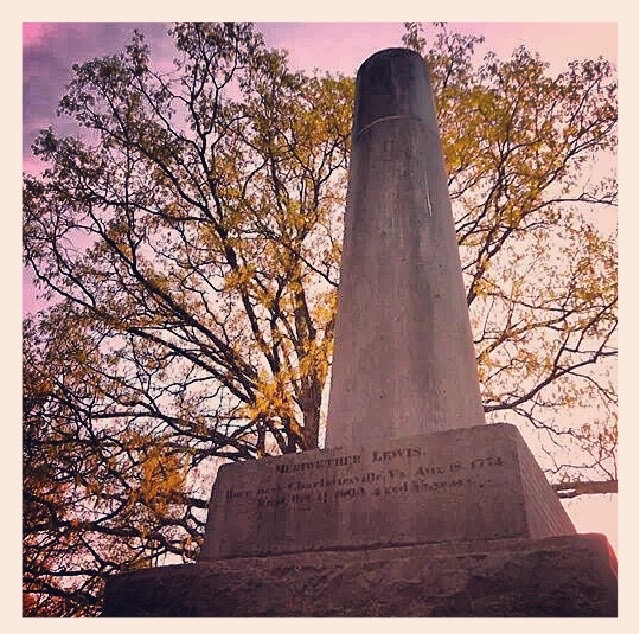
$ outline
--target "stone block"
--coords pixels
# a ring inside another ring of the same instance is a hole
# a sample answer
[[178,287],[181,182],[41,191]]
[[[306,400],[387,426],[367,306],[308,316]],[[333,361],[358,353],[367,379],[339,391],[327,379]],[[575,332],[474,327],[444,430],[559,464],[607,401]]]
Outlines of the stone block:
[[457,542],[367,550],[311,552],[267,557],[249,557],[136,571],[107,579],[103,616],[228,617],[291,617],[295,616],[370,617],[408,616],[413,617],[560,617],[617,617],[617,562],[605,536],[593,534],[533,540],[521,538],[467,542]]
[[427,435],[346,449],[336,448],[268,458],[258,461],[224,465],[219,471],[211,502],[205,540],[199,561],[212,561],[222,558],[323,550],[370,548],[411,544],[524,537],[533,538],[574,534],[575,528],[514,425],[496,424],[436,432]]

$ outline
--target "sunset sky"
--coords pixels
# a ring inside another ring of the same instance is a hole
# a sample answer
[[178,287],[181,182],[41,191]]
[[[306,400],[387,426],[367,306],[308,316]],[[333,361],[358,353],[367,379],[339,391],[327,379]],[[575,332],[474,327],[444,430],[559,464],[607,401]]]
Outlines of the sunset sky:
[[[26,170],[33,168],[28,156],[29,147],[38,129],[51,124],[57,103],[70,77],[71,65],[91,57],[122,50],[136,26],[142,28],[149,42],[154,60],[168,66],[173,55],[164,34],[168,25],[160,23],[29,23],[24,25],[23,109],[24,115],[23,145]],[[361,62],[377,50],[402,44],[403,27],[401,23],[299,23],[262,23],[260,27],[269,46],[288,49],[292,67],[311,72],[314,68],[353,75]],[[524,44],[531,50],[537,51],[553,72],[561,70],[571,59],[602,56],[617,65],[617,28],[615,23],[575,24],[524,23],[455,23],[455,28],[465,33],[484,35],[486,40],[480,51],[494,50],[502,57],[508,57],[516,46]]]
[[[23,34],[23,106],[24,116],[22,138],[24,170],[31,171],[39,169],[29,156],[29,146],[38,130],[53,123],[61,132],[74,129],[55,118],[56,105],[70,77],[70,66],[93,56],[115,53],[124,48],[135,25],[141,27],[149,42],[154,62],[169,65],[172,51],[164,44],[166,25],[159,23],[148,24],[98,23],[36,23],[24,25]],[[267,23],[259,25],[269,46],[288,49],[292,67],[310,71],[314,68],[353,74],[361,62],[377,50],[393,46],[401,46],[402,24],[398,22],[366,23]],[[486,41],[480,51],[494,50],[501,57],[508,57],[514,48],[521,44],[539,53],[555,72],[564,68],[570,59],[602,56],[617,65],[617,26],[613,22],[584,24],[525,23],[454,23],[450,26],[463,32],[486,36]],[[617,550],[616,496],[588,496],[568,503],[567,508],[580,532],[604,532]],[[27,312],[35,306],[28,280],[24,284],[24,308]]]

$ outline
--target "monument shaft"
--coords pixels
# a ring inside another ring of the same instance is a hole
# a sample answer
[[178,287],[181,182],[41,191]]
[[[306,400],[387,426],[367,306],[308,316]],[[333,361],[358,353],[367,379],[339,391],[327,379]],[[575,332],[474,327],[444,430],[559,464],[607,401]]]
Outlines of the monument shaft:
[[432,91],[426,67],[421,55],[406,49],[387,49],[372,56],[359,68],[352,138],[352,153],[330,398],[329,403],[326,447],[355,446],[361,443],[478,425],[484,423],[471,331]]

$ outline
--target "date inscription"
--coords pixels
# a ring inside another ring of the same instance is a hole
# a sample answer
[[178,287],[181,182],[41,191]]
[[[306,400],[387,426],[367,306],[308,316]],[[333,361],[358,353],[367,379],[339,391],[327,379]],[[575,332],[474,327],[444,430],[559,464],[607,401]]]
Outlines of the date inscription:
[[332,506],[341,502],[367,497],[375,499],[391,496],[410,496],[415,494],[458,495],[466,488],[490,486],[492,471],[505,467],[506,463],[501,455],[478,456],[468,460],[457,460],[439,464],[431,464],[421,447],[400,447],[384,451],[375,449],[363,462],[361,456],[352,454],[324,459],[274,465],[274,477],[267,477],[253,489],[227,489],[222,497],[225,504],[252,504],[257,505],[258,517],[273,509],[285,507],[294,507],[296,512],[317,511],[318,505]]

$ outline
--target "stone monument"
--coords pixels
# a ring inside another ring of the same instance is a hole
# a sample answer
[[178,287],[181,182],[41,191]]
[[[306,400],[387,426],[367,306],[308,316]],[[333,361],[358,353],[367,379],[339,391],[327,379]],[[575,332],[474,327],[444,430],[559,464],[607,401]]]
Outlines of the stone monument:
[[420,55],[406,49],[388,49],[373,55],[359,68],[353,130],[353,144],[327,434],[326,449],[221,466],[213,491],[205,539],[198,563],[138,571],[107,579],[104,616],[612,616],[617,614],[616,559],[603,535],[578,535],[556,495],[514,425],[485,425],[440,139],[427,69]]
[[359,69],[352,135],[352,150],[329,410],[326,446],[351,446],[377,439],[382,440],[477,425],[485,423],[465,293],[433,97],[423,58],[406,48],[381,51],[367,60]]

